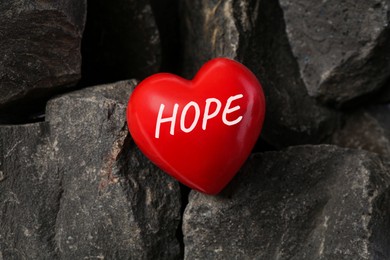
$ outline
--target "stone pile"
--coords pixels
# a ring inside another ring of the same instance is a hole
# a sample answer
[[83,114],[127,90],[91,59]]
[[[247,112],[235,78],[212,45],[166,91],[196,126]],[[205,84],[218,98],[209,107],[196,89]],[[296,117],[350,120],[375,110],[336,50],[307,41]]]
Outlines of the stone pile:
[[[279,0],[157,1],[91,1],[59,0],[51,1],[22,0],[0,2],[0,259],[288,259],[390,259],[390,0],[342,1]],[[184,187],[156,167],[139,151],[127,130],[125,114],[127,101],[140,79],[159,71],[169,71],[191,79],[205,61],[222,56],[238,60],[251,69],[262,83],[267,103],[266,120],[257,146],[234,180],[218,196],[208,196]]]

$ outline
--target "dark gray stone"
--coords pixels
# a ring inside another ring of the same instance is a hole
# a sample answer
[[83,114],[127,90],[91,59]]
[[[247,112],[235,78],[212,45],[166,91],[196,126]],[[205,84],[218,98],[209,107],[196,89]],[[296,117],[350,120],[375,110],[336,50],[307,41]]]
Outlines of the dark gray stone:
[[73,85],[80,79],[81,62],[80,45],[86,14],[86,0],[67,0],[45,1],[20,0],[16,1],[6,0],[0,2],[0,109],[11,102],[33,98],[47,97],[49,93],[64,87]]
[[345,102],[378,89],[383,86],[384,82],[390,75],[390,29],[389,25],[390,19],[388,14],[390,10],[390,2],[386,0],[371,0],[365,1],[341,0],[314,1],[306,0],[280,0],[286,22],[287,33],[292,50],[299,64],[299,70],[309,94],[325,101],[341,104]]
[[150,163],[136,147],[127,130],[125,112],[128,98],[137,81],[124,81],[113,84],[98,86],[67,94],[50,100],[47,106],[46,122],[20,126],[0,126],[0,256],[6,259],[165,259],[176,259],[180,257],[180,246],[176,236],[180,220],[181,197],[179,184]]
[[345,117],[345,121],[341,128],[334,133],[332,139],[332,143],[342,147],[352,148],[371,151],[390,158],[390,105],[380,105],[376,106],[373,106],[346,114]]
[[300,144],[313,143],[319,143],[324,140],[330,135],[337,124],[338,114],[334,111],[317,103],[317,101],[308,95],[304,83],[299,74],[298,64],[292,54],[286,34],[282,11],[276,1],[253,0],[249,1],[235,0],[224,0],[220,1],[183,1],[181,7],[182,11],[184,60],[184,75],[191,78],[204,62],[219,55],[235,59],[242,62],[253,71],[262,83],[266,98],[267,107],[265,123],[263,128],[262,137],[269,143],[277,147]]
[[59,198],[61,193],[60,184],[60,169],[49,163],[50,160],[54,160],[54,151],[48,146],[50,129],[47,122],[29,125],[13,126],[0,126],[0,259],[55,259],[54,251],[55,245],[53,240],[56,218],[59,207]]
[[185,259],[388,259],[390,255],[390,223],[389,218],[390,180],[389,167],[384,164],[377,155],[363,151],[338,148],[334,146],[321,145],[317,146],[296,146],[280,152],[270,152],[252,155],[237,178],[217,197],[207,196],[192,191],[184,216],[183,226],[185,249]]
[[[234,59],[238,59],[239,39],[247,35],[240,35],[239,29],[236,23],[241,18],[236,18],[234,11],[233,0],[210,1],[204,0],[193,2],[195,1],[186,0],[181,3],[181,19],[183,24],[182,28],[183,34],[183,50],[184,54],[183,58],[184,72],[185,76],[189,77],[193,77],[200,67],[204,63],[212,58],[222,56]],[[243,6],[237,13],[248,15],[249,10],[245,10]],[[248,23],[250,18],[245,16],[243,22]],[[256,14],[253,19],[257,18]]]
[[93,0],[88,3],[88,17],[83,42],[83,67],[84,71],[83,80],[83,84],[92,85],[132,78],[141,79],[158,71],[160,67],[161,57],[161,50],[159,33],[149,0],[121,0],[117,1]]
[[178,183],[152,165],[137,149],[128,133],[125,118],[125,110],[130,92],[135,87],[135,82],[123,82],[115,84],[91,88],[65,95],[50,101],[47,107],[47,120],[55,126],[52,135],[59,150],[57,156],[60,160],[59,165],[64,172],[62,186],[64,190],[56,224],[56,242],[58,246],[59,255],[65,259],[74,259],[103,257],[109,259],[174,259],[180,255],[180,247],[175,235],[180,219],[180,189]]

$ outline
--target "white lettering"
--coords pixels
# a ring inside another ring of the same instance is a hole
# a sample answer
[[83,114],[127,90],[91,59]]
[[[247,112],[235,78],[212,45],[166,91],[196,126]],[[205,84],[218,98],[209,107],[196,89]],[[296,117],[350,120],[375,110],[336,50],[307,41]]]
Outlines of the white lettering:
[[[183,109],[180,121],[180,127],[182,131],[188,133],[192,131],[195,127],[199,119],[200,115],[200,109],[197,103],[192,101],[188,103]],[[186,128],[185,125],[185,118],[188,110],[191,106],[194,107],[195,111],[195,117],[193,122],[189,128]]]
[[174,136],[174,132],[176,117],[178,110],[179,105],[177,104],[175,104],[173,109],[173,113],[172,117],[162,118],[163,111],[166,105],[162,104],[161,103],[157,119],[155,133],[155,138],[159,138],[160,128],[161,123],[170,122],[171,122],[170,130],[170,134]]
[[241,98],[244,96],[241,94],[237,94],[239,95],[232,96],[228,99],[222,115],[222,122],[229,126],[234,125],[238,123],[242,120],[242,116],[240,116],[236,119],[232,121],[228,121],[225,116],[229,113],[231,113],[240,109],[240,106],[236,106],[232,108],[229,108],[232,102],[233,101]]
[[[180,128],[183,132],[187,133],[191,132],[195,128],[199,121],[200,117],[200,107],[196,102],[192,101],[187,104],[184,107],[180,117]],[[211,119],[217,117],[221,110],[222,106],[221,101],[216,98],[209,98],[205,100],[205,104],[202,122],[202,129],[206,130],[207,126],[207,122]],[[179,104],[175,104],[173,108],[173,112],[171,117],[162,118],[165,105],[161,103],[159,110],[156,123],[155,138],[159,138],[160,132],[161,124],[164,123],[170,122],[170,134],[174,135],[175,126],[177,114],[178,114]],[[230,107],[233,101],[243,98],[243,94],[237,94],[237,95],[229,97],[226,102],[224,109],[222,113],[222,121],[225,125],[230,126],[237,124],[243,119],[242,115],[231,121],[227,120],[227,115],[236,111],[240,109],[239,105],[232,107]],[[186,125],[186,117],[188,112],[191,107],[194,109],[195,115],[191,124],[187,129]],[[216,104],[215,110],[211,113],[210,108],[212,103]]]
[[[208,98],[206,101],[205,109],[202,124],[202,129],[205,130],[206,130],[207,122],[209,119],[216,117],[219,112],[221,108],[221,103],[218,99],[214,98]],[[209,113],[210,106],[212,102],[216,104],[217,106],[214,112],[210,114]]]

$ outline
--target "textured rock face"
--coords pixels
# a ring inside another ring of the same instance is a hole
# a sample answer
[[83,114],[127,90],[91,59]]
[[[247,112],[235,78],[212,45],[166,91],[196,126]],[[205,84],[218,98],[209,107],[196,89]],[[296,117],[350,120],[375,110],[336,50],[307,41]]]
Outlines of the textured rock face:
[[120,259],[176,259],[180,254],[180,249],[176,234],[180,218],[180,189],[177,183],[153,166],[137,149],[127,131],[125,120],[125,107],[129,96],[136,83],[132,80],[114,84],[95,87],[72,93],[51,100],[48,105],[46,122],[37,124],[22,126],[6,126],[0,127],[1,162],[0,167],[1,176],[0,187],[0,254],[5,259],[21,258],[52,259],[56,258],[71,259],[97,258]]
[[84,41],[84,83],[90,85],[105,82],[109,82],[133,78],[141,79],[155,72],[159,69],[161,57],[160,39],[159,34],[149,1],[129,0],[122,0],[113,2],[109,2],[104,0],[97,0],[95,1],[90,1],[88,7],[88,20],[86,26]]
[[0,8],[0,109],[11,102],[27,98],[38,98],[42,96],[46,97],[54,89],[75,84],[80,79],[81,59],[80,50],[81,38],[84,27],[86,12],[86,0],[73,0],[39,1],[22,0],[18,1],[1,1]]
[[290,45],[299,65],[299,70],[309,94],[329,102],[342,103],[380,88],[390,75],[390,29],[389,24],[390,18],[388,14],[390,6],[389,0],[372,0],[359,2],[348,0],[309,1],[305,0],[294,1],[290,0],[280,0],[286,23],[286,27]]
[[254,155],[248,162],[238,177],[219,197],[212,197],[193,192],[190,197],[189,203],[185,211],[183,225],[185,249],[185,259],[386,259],[390,257],[390,242],[388,234],[390,227],[389,217],[390,181],[389,170],[376,155],[362,151],[343,149],[332,146],[322,145],[296,147],[280,152],[271,152]]
[[[188,77],[192,77],[197,72],[201,65],[212,58],[222,56],[237,59],[240,35],[236,24],[235,23],[233,0],[213,1],[202,0],[194,2],[195,1],[185,0],[181,5],[181,14],[183,24],[184,58],[184,74]],[[247,16],[242,19],[249,19]]]
[[64,171],[62,186],[64,190],[56,225],[56,239],[60,255],[67,259],[84,257],[103,256],[110,259],[170,259],[178,256],[180,250],[175,235],[179,220],[180,196],[178,184],[156,168],[141,155],[128,135],[125,119],[125,107],[132,86],[125,82],[94,89],[88,89],[51,100],[48,106],[48,121],[54,125],[61,126],[53,135],[57,147],[69,147],[58,154],[60,168]]
[[[390,0],[321,0],[198,0],[123,0],[115,1],[93,0],[82,0],[0,0],[0,259],[247,259],[390,259],[390,107],[384,103],[390,102]],[[261,136],[253,151],[265,151],[252,155],[236,177],[219,196],[208,196],[189,191],[154,166],[137,148],[127,130],[125,112],[129,96],[137,83],[133,78],[140,80],[158,71],[175,72],[190,79],[206,61],[221,55],[242,62],[260,79],[266,96],[266,117]],[[292,145],[330,143],[334,145],[298,146]],[[79,91],[66,93],[77,86]]]
[[267,103],[266,121],[263,129],[262,136],[266,141],[277,147],[299,144],[320,142],[328,137],[337,123],[338,117],[336,112],[319,104],[307,94],[304,83],[300,78],[298,66],[292,54],[286,34],[282,11],[276,1],[201,1],[194,5],[191,1],[184,1],[181,7],[183,16],[184,70],[185,76],[192,76],[205,61],[217,56],[225,56],[241,61],[246,65],[257,75],[261,82],[265,92]]
[[390,158],[390,109],[389,105],[377,105],[348,114],[342,128],[334,133],[332,139],[332,143],[344,147],[352,148],[371,151]]
[[46,161],[54,159],[53,152],[48,146],[50,129],[48,123],[39,123],[31,125],[15,126],[0,126],[0,255],[0,259],[53,259],[55,243],[52,239],[54,235],[54,228],[59,207],[60,187],[60,173],[58,168]]

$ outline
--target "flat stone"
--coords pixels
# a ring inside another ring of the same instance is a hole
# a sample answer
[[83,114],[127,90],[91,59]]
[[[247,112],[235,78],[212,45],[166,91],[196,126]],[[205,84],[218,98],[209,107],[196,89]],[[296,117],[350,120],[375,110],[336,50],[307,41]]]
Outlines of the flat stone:
[[81,76],[81,61],[80,46],[86,15],[86,0],[69,0],[41,1],[23,0],[19,1],[1,1],[0,8],[0,113],[3,108],[28,99],[48,98],[49,94],[66,87],[75,85]]
[[185,210],[183,228],[185,248],[185,259],[388,259],[390,255],[390,240],[388,233],[390,226],[388,219],[389,214],[390,182],[389,165],[385,165],[377,155],[363,151],[339,148],[335,146],[321,145],[317,146],[302,146],[292,147],[284,151],[256,154],[251,157],[238,176],[219,196],[214,197],[191,191],[189,202]]
[[238,60],[252,70],[262,84],[265,93],[267,106],[266,117],[261,137],[275,147],[312,143],[319,143],[328,138],[337,124],[339,114],[337,112],[320,104],[313,98],[309,96],[299,72],[298,64],[292,53],[287,36],[282,10],[276,1],[247,1],[225,0],[223,1],[182,1],[181,8],[183,28],[182,34],[183,50],[183,74],[189,78],[193,76],[203,63],[215,57],[222,56]]
[[341,128],[334,133],[332,137],[332,143],[342,147],[352,148],[371,151],[390,158],[390,105],[377,105],[354,111],[346,114],[344,122]]
[[299,70],[309,94],[327,102],[335,103],[340,105],[357,97],[364,95],[381,88],[390,74],[390,33],[389,26],[390,18],[387,14],[390,10],[390,3],[386,0],[371,0],[358,2],[350,0],[329,0],[325,1],[295,0],[279,0],[286,22],[286,28],[290,45],[299,65]]

